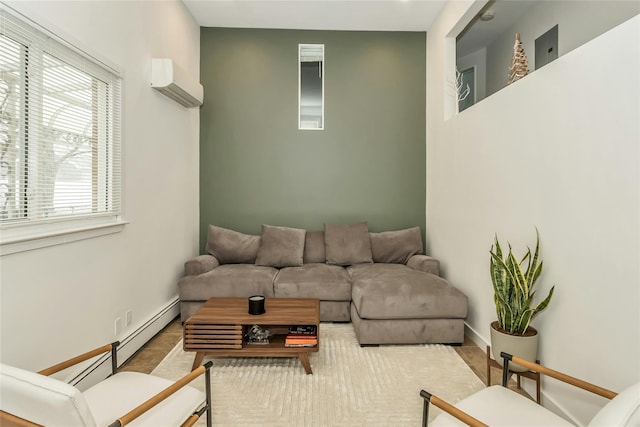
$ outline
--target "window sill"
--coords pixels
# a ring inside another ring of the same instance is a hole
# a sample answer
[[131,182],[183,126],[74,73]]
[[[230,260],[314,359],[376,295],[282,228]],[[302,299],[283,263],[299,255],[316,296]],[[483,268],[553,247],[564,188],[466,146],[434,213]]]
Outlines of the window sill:
[[97,223],[85,224],[80,224],[76,223],[63,225],[62,223],[50,224],[43,229],[39,229],[37,232],[29,231],[20,233],[14,229],[2,231],[0,237],[0,256],[18,253],[47,247],[59,245],[106,235],[121,232],[128,222],[120,220],[111,220],[106,222],[102,221]]

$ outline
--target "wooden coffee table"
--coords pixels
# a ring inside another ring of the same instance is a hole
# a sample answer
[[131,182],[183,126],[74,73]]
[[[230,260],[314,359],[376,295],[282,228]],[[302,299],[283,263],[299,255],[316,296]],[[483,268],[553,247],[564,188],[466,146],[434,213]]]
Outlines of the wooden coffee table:
[[[185,322],[183,330],[183,350],[196,352],[192,369],[200,365],[205,355],[217,357],[298,357],[307,374],[313,374],[307,354],[319,351],[319,299],[279,298],[265,298],[265,313],[260,315],[252,315],[248,313],[248,298],[211,298]],[[315,325],[318,336],[318,344],[313,347],[285,347],[285,339],[290,327],[295,325]],[[276,334],[269,338],[269,344],[248,344],[244,339],[245,333],[254,323]]]

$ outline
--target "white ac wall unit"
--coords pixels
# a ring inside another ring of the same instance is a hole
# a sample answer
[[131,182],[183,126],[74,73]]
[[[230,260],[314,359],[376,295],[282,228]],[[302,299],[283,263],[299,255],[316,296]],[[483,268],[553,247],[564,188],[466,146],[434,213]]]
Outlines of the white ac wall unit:
[[155,89],[184,106],[190,108],[202,105],[204,92],[203,86],[198,82],[194,80],[170,58],[152,58],[151,86]]

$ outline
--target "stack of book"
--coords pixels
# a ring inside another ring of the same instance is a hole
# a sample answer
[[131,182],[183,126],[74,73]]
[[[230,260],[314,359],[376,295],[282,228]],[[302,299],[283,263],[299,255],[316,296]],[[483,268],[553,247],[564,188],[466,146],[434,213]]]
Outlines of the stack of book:
[[318,342],[317,329],[316,325],[298,325],[289,327],[289,332],[285,339],[285,347],[313,347],[317,346]]

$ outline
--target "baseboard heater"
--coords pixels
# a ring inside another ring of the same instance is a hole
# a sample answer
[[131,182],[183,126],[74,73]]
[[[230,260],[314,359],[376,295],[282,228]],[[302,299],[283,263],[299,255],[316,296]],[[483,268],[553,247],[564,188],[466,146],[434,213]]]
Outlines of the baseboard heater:
[[[145,344],[176,317],[180,311],[179,302],[178,298],[175,298],[136,329],[120,340],[121,344],[118,348],[118,366],[121,366],[131,357]],[[111,371],[111,354],[106,354],[101,356],[88,366],[67,381],[81,390],[85,390],[110,375]]]

